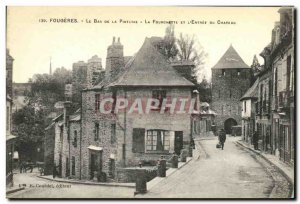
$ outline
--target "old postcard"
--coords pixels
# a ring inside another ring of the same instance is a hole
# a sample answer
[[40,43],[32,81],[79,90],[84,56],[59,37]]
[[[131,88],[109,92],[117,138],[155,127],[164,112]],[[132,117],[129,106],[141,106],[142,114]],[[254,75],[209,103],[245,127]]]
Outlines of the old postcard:
[[295,145],[295,24],[294,7],[95,7],[46,6],[42,7],[18,6],[8,6],[6,15],[6,196],[10,199],[119,199],[295,199],[294,185]]

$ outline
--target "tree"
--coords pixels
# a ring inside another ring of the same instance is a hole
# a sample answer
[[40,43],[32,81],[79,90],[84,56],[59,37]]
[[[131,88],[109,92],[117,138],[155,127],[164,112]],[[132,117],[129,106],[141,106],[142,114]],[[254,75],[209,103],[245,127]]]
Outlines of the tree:
[[27,94],[27,99],[29,103],[29,104],[33,105],[38,106],[43,109],[44,109],[44,111],[49,113],[49,112],[53,111],[54,107],[54,105],[57,101],[61,101],[64,100],[64,93],[65,85],[66,83],[70,83],[72,78],[72,72],[62,67],[63,68],[58,68],[54,71],[53,75],[45,74],[35,74],[32,79],[31,86],[31,92]]
[[45,126],[44,119],[44,114],[42,110],[36,111],[34,107],[29,105],[24,107],[16,112],[12,114],[13,127],[12,132],[19,137],[16,143],[16,149],[19,153],[21,160],[26,161],[28,160],[35,161],[37,160],[39,154],[37,150],[38,148],[42,149],[42,145],[44,133]]
[[163,54],[171,61],[173,61],[176,57],[178,53],[178,49],[176,43],[175,30],[175,26],[172,24],[170,24],[166,29],[164,39]]
[[181,33],[178,39],[177,40],[177,49],[178,47],[177,59],[181,61],[192,61],[195,65],[195,67],[192,73],[192,74],[199,82],[199,76],[200,72],[204,69],[205,61],[207,57],[207,54],[204,49],[200,44],[195,35],[189,36],[191,35],[185,35]]
[[197,89],[199,92],[200,98],[201,96],[200,100],[201,102],[205,102],[210,103],[211,101],[211,84],[207,81],[205,77],[204,77],[202,81],[197,85]]

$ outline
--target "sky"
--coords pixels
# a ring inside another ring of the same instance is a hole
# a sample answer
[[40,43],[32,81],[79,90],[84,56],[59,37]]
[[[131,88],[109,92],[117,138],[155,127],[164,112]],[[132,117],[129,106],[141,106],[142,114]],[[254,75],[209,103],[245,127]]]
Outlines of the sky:
[[[139,50],[146,37],[157,36],[164,36],[167,24],[152,23],[154,21],[176,21],[175,28],[176,37],[182,34],[195,35],[208,55],[203,73],[207,79],[211,78],[211,69],[217,62],[229,47],[231,43],[245,62],[250,66],[254,55],[258,55],[271,40],[271,33],[275,22],[279,20],[278,7],[61,7],[33,7],[11,6],[7,10],[7,47],[14,59],[13,81],[18,83],[25,82],[35,74],[40,73],[49,73],[50,61],[51,57],[52,70],[59,67],[71,69],[73,63],[81,60],[86,61],[94,55],[98,55],[102,60],[102,64],[105,68],[105,61],[107,48],[112,42],[113,36],[120,38],[124,48],[124,56],[131,56]],[[55,19],[77,19],[78,23],[54,23]],[[234,24],[218,24],[218,21],[234,22]],[[93,23],[95,18],[102,21],[102,23]],[[199,23],[195,24],[188,24],[193,20]],[[262,57],[258,57],[260,62],[263,63]],[[202,22],[206,20],[206,24],[198,24]],[[44,18],[48,22],[41,22]],[[110,23],[103,23],[108,19]],[[131,23],[123,23],[125,21],[130,21]],[[86,23],[90,19],[92,23]],[[211,20],[216,24],[210,24]],[[112,23],[115,19],[117,23]],[[145,20],[149,22],[146,25]]]

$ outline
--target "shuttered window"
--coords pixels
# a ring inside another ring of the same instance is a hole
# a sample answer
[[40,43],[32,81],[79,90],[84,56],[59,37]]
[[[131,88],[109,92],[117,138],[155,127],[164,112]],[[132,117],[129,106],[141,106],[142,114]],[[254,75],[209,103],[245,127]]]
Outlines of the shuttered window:
[[132,152],[137,153],[144,153],[145,151],[145,129],[141,128],[134,128],[133,131],[133,137]]

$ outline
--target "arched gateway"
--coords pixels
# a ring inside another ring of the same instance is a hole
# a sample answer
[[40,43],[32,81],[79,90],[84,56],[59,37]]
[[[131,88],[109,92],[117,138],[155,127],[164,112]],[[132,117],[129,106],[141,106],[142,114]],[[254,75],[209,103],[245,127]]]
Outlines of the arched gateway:
[[234,118],[230,118],[226,120],[225,119],[224,125],[224,129],[226,133],[227,134],[231,134],[232,132],[232,126],[238,125],[237,124],[236,120],[232,119]]

